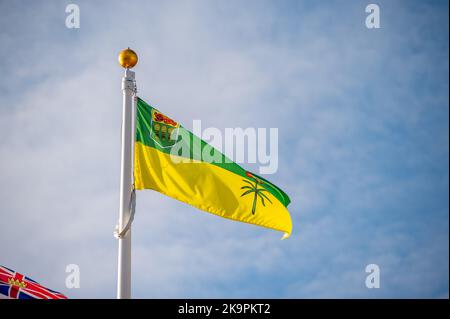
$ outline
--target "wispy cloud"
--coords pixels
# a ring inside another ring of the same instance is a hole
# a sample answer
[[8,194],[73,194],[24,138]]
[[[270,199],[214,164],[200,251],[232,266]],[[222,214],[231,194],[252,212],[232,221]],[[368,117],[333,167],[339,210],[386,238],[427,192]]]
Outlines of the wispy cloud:
[[[133,232],[133,290],[135,297],[448,297],[448,162],[448,2],[423,3],[418,1],[381,1],[382,27],[379,31],[364,28],[364,1],[328,1],[320,4],[299,1],[271,2],[133,1],[133,6],[119,1],[98,2],[78,1],[81,9],[81,29],[72,31],[64,27],[66,2],[1,2],[0,67],[5,75],[0,82],[0,206],[2,225],[0,262],[72,297],[115,297],[117,243],[111,235],[118,215],[118,201],[121,100],[120,79],[122,71],[116,62],[117,53],[128,45],[137,51],[141,59],[136,69],[139,94],[189,128],[192,119],[202,119],[204,125],[219,127],[279,127],[280,159],[278,174],[268,177],[290,194],[294,231],[292,238],[281,243],[278,233],[221,219],[150,191],[139,192]],[[64,289],[65,264],[75,263],[81,266],[81,290]],[[381,268],[381,289],[365,288],[365,265],[376,262]]]

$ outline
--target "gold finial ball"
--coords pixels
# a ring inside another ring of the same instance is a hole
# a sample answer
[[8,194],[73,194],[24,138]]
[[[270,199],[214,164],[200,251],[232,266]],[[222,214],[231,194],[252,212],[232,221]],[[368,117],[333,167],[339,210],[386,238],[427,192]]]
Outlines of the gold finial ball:
[[118,56],[119,64],[123,67],[129,69],[133,68],[137,63],[138,61],[138,57],[136,53],[132,50],[130,48],[126,48],[128,49],[122,50],[119,54],[119,58]]

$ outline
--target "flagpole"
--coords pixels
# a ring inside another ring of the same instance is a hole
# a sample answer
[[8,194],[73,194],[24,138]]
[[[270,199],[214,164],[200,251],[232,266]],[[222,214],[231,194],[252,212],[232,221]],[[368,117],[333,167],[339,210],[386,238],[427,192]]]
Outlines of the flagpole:
[[131,298],[131,224],[132,218],[131,213],[133,185],[133,169],[134,149],[135,133],[134,135],[135,119],[135,106],[134,99],[136,94],[135,73],[129,69],[136,65],[137,61],[137,57],[136,53],[128,48],[120,53],[119,58],[119,62],[125,69],[125,73],[122,79],[123,105],[122,116],[121,149],[121,164],[120,187],[119,221],[118,225],[117,236],[119,242],[118,257],[117,299],[127,299]]

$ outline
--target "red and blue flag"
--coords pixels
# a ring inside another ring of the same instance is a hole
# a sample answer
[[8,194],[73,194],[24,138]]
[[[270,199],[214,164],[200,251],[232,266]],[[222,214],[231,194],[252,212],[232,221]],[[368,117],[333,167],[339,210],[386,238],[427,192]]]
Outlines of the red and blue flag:
[[41,285],[30,278],[25,276],[6,267],[0,265],[0,294],[4,295],[12,299],[67,299],[66,296],[56,291],[47,288]]

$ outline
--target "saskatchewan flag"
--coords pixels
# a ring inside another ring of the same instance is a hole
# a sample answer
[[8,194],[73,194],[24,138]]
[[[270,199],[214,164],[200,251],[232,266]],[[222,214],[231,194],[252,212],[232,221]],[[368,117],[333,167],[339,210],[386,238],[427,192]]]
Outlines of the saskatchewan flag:
[[135,190],[152,189],[202,210],[229,219],[252,224],[284,232],[283,238],[289,237],[292,229],[292,223],[287,207],[290,202],[289,197],[279,188],[265,179],[247,171],[214,148],[184,128],[177,122],[138,98],[137,103],[134,177],[135,181]]

